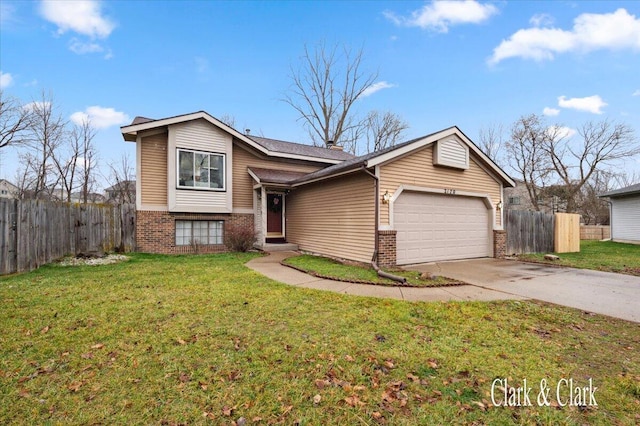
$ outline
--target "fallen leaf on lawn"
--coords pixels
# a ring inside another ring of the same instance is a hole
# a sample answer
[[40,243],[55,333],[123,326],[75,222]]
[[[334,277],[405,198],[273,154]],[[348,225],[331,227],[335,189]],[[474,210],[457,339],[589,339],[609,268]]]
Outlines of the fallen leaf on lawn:
[[428,363],[428,364],[431,368],[436,369],[438,368],[438,364],[433,360],[429,360]]
[[379,420],[383,418],[383,416],[379,411],[378,413],[377,411],[372,413],[372,417],[376,420]]
[[244,417],[240,417],[235,423],[236,426],[245,426],[246,424],[246,419]]
[[86,359],[91,359],[93,358],[93,354],[92,352],[88,352],[88,353],[81,354],[81,358]]
[[176,339],[177,343],[179,343],[181,345],[185,345],[186,343],[186,341],[180,338],[178,338]]
[[46,334],[50,329],[50,328],[48,325],[46,326],[40,330],[41,335],[42,334]]
[[364,404],[364,402],[360,401],[359,397],[356,395],[351,395],[353,396],[346,397],[344,400],[349,406],[354,407],[359,406],[363,406]]
[[355,391],[362,391],[366,390],[366,387],[362,385],[356,385],[358,386],[354,386],[353,389]]
[[232,407],[224,406],[222,410],[223,415],[226,416],[231,416],[235,408],[236,407]]
[[409,373],[406,375],[407,379],[408,379],[414,382],[415,382],[419,381],[419,377],[412,374],[413,373]]
[[293,409],[293,405],[283,406],[283,410],[281,415],[283,416],[287,414]]
[[77,392],[81,387],[84,383],[81,381],[71,382],[67,387],[68,389],[73,392]]
[[179,381],[183,383],[188,382],[190,380],[190,376],[185,373],[180,373],[179,377]]
[[99,344],[94,344],[94,345],[90,347],[93,349],[100,349],[104,348],[105,345],[101,343],[97,343]]
[[349,355],[345,355],[345,360],[351,362],[355,361],[354,360],[354,358],[353,357]]
[[322,399],[321,395],[317,394],[313,397],[313,403],[314,405],[318,405],[321,401]]
[[483,411],[487,410],[486,409],[486,407],[484,403],[477,401],[471,401],[471,404],[476,405]]
[[261,422],[263,419],[261,417],[257,416],[253,418],[252,417],[252,422],[257,423],[257,422]]
[[202,390],[207,390],[208,386],[206,383],[200,382],[199,383],[199,384]]
[[387,368],[392,369],[395,367],[394,363],[390,360],[386,360],[384,363],[384,364]]
[[320,389],[323,389],[330,386],[331,384],[328,380],[318,379],[316,379],[315,382],[316,387]]
[[204,412],[203,415],[204,418],[207,418],[212,420],[215,419],[215,415],[212,413],[208,412]]

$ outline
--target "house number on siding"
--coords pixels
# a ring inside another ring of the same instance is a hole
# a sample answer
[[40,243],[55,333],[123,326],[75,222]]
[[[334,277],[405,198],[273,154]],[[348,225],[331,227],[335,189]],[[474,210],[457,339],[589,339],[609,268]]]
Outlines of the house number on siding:
[[455,195],[456,191],[455,189],[449,189],[445,188],[444,191],[445,194],[454,195]]

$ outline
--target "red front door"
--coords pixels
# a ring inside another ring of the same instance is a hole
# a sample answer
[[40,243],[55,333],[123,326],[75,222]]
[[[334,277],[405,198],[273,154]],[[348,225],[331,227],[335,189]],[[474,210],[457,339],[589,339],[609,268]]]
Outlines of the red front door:
[[284,198],[283,194],[271,193],[267,193],[267,237],[284,237],[283,228],[283,218]]

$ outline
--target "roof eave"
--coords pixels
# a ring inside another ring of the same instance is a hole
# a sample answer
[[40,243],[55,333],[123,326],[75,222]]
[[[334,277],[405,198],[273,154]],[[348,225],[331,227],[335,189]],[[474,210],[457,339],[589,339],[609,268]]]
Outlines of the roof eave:
[[222,122],[204,111],[197,112],[136,124],[120,127],[125,141],[135,142],[139,132],[160,127],[168,126],[198,119],[204,119],[216,126],[221,128],[228,133],[251,146],[251,147],[268,156],[273,157],[300,160],[331,164],[338,164],[345,160],[339,160],[317,157],[283,153],[269,150],[248,137]]

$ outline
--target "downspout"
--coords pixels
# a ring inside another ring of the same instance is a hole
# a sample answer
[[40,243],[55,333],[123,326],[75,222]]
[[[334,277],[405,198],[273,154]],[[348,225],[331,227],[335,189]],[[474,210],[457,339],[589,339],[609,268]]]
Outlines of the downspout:
[[368,170],[366,169],[365,165],[362,165],[362,171],[370,176],[374,179],[375,190],[374,217],[375,222],[374,229],[374,251],[371,262],[371,265],[379,276],[390,279],[397,282],[406,283],[406,278],[388,273],[380,269],[377,263],[379,248],[378,234],[379,230],[379,205],[380,201],[379,186],[379,178]]

